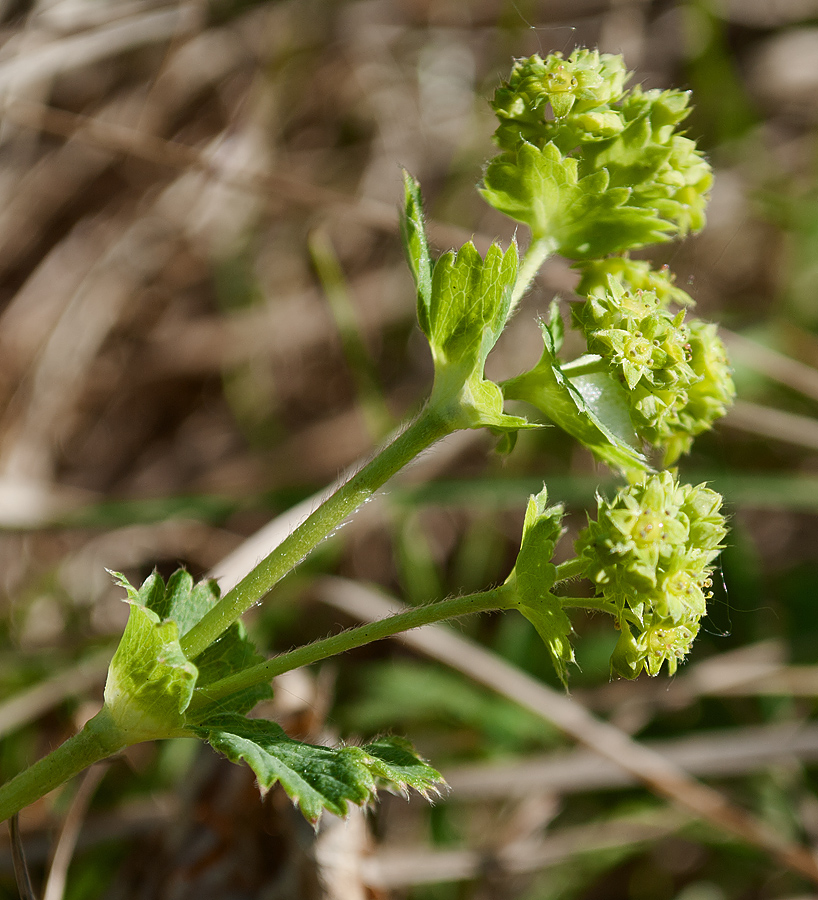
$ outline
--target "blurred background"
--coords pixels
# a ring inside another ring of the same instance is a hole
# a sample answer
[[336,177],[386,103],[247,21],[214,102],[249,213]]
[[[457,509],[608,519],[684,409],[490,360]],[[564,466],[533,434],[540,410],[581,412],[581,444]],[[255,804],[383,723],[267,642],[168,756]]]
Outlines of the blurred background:
[[[710,614],[688,662],[675,677],[611,683],[607,661],[617,636],[607,620],[578,616],[572,699],[685,766],[760,818],[782,839],[818,844],[818,368],[818,1],[774,0],[267,0],[2,0],[0,14],[0,772],[4,780],[67,737],[99,706],[107,659],[128,612],[104,567],[137,579],[184,564],[197,578],[218,566],[259,528],[329,484],[423,403],[431,381],[429,352],[415,324],[413,289],[396,234],[401,165],[421,179],[435,247],[512,238],[514,225],[485,206],[474,189],[491,149],[493,118],[486,102],[516,57],[588,46],[620,53],[645,87],[691,89],[696,107],[687,124],[717,171],[706,231],[654,252],[698,302],[698,315],[723,323],[740,395],[735,410],[680,463],[687,481],[709,481],[726,495],[733,528],[716,577]],[[20,824],[35,883],[48,882],[45,898],[488,900],[805,898],[815,892],[802,877],[632,784],[538,717],[438,660],[389,641],[280,681],[270,712],[300,739],[354,741],[387,731],[406,735],[445,773],[454,790],[434,805],[386,795],[376,809],[312,831],[276,789],[261,803],[251,775],[190,741],[138,746],[24,812]],[[570,509],[561,557],[610,474],[554,428],[522,434],[513,455],[500,457],[485,434],[460,434],[424,459],[315,552],[248,620],[253,635],[269,654],[354,623],[333,598],[366,583],[412,604],[502,581],[515,558],[526,498],[543,484]],[[542,348],[534,319],[575,283],[567,263],[550,261],[490,360],[490,375],[508,377],[534,364]],[[528,622],[510,615],[459,623],[459,633],[553,687],[551,664]],[[6,834],[0,835],[0,897],[17,897]]]

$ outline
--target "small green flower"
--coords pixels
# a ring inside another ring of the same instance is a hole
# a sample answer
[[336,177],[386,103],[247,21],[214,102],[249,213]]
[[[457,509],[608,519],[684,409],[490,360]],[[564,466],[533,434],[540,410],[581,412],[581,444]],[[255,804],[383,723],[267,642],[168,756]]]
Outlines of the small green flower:
[[656,620],[643,630],[638,640],[638,645],[645,651],[644,666],[649,675],[656,676],[665,662],[667,662],[668,675],[675,674],[678,664],[684,661],[699,630],[699,622],[693,621],[675,625],[668,621]]
[[623,186],[632,189],[631,204],[645,208],[654,208],[662,218],[673,223],[679,235],[699,231],[705,224],[704,212],[712,183],[712,169],[693,141],[679,134],[676,129],[689,113],[689,94],[678,91],[644,91],[638,85],[625,95],[619,108],[623,123],[622,131],[605,142],[594,142],[583,148],[581,170],[583,175],[604,167],[609,173],[611,186]]
[[712,427],[713,423],[727,412],[735,397],[735,389],[725,347],[718,335],[716,325],[692,319],[687,327],[688,339],[685,346],[689,367],[697,377],[682,390],[650,393],[646,387],[639,385],[631,396],[634,426],[639,434],[650,443],[665,450],[664,461],[668,466],[689,450],[694,438]]
[[694,487],[679,483],[672,473],[664,471],[621,490],[611,502],[598,498],[598,516],[580,534],[575,545],[577,554],[585,563],[585,575],[597,586],[597,593],[615,606],[621,617],[627,613],[630,620],[645,628],[658,619],[673,626],[697,621],[704,613],[709,592],[712,563],[720,550],[727,531],[721,509],[722,497],[704,485]]
[[726,349],[719,336],[716,325],[693,319],[689,326],[689,346],[690,365],[699,380],[688,388],[686,402],[678,411],[674,428],[661,441],[666,447],[666,457],[671,463],[688,450],[695,436],[711,428],[715,421],[725,415],[732,404],[736,393]]

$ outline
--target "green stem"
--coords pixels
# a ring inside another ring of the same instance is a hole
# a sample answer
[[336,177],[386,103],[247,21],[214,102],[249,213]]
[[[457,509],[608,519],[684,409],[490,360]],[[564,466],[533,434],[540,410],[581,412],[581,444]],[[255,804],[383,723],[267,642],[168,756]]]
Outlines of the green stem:
[[583,576],[588,562],[580,557],[575,557],[556,566],[556,583],[577,577]]
[[585,609],[595,611],[602,611],[614,615],[618,615],[618,610],[615,605],[603,597],[586,598],[578,598],[557,596],[561,606],[565,608]]
[[427,407],[420,417],[321,505],[209,611],[181,640],[182,649],[188,658],[193,659],[214,641],[249,608],[256,603],[349,515],[375,493],[388,479],[429,446],[452,431],[454,427],[431,407]]
[[610,371],[610,364],[603,358],[595,354],[587,354],[570,362],[561,364],[561,369],[564,375],[573,378],[590,374],[606,373]]
[[512,294],[509,315],[511,315],[536,276],[544,261],[556,251],[556,245],[552,239],[540,238],[532,241],[519,269],[516,283]]
[[222,679],[196,691],[188,712],[202,712],[208,705],[225,697],[256,685],[269,682],[278,675],[393,635],[442,620],[509,607],[516,595],[515,590],[506,584],[494,589],[413,608],[378,621],[354,628],[279,655],[263,663]]
[[91,765],[123,749],[127,744],[123,734],[114,723],[106,707],[85,725],[83,729],[43,758],[0,787],[0,821],[4,820],[42,797]]

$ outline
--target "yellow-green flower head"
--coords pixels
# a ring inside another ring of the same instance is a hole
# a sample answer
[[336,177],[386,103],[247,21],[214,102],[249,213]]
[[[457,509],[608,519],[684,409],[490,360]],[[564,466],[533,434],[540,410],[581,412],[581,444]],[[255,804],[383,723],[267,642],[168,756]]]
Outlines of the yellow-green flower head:
[[717,419],[724,416],[734,401],[736,391],[726,349],[718,334],[716,325],[693,319],[689,326],[689,342],[690,364],[699,380],[687,390],[688,401],[679,414],[681,425],[693,436],[710,428]]
[[704,614],[709,593],[712,563],[720,550],[727,531],[721,509],[722,497],[704,485],[694,487],[679,483],[672,473],[664,471],[621,490],[612,501],[598,498],[598,516],[580,534],[575,545],[578,556],[585,561],[585,575],[596,584],[597,593],[641,624],[656,616],[674,625],[697,620]]
[[[630,288],[634,281],[624,282],[625,277],[640,283],[654,282],[661,288],[661,275],[628,259],[615,257],[588,264],[577,292],[587,292],[587,301],[574,307],[573,317],[586,339],[589,351],[609,363],[611,375],[623,385],[633,427],[640,438],[665,451],[665,464],[670,464],[689,449],[695,436],[711,428],[714,422],[726,413],[735,395],[727,353],[715,326],[695,319],[685,322],[684,312],[674,313],[665,306],[671,295],[672,285],[669,276],[665,277],[666,288],[662,292]],[[615,276],[608,269],[622,273]]]
[[705,226],[705,211],[713,181],[712,170],[692,140],[675,134],[670,145],[670,153],[666,161],[657,171],[653,179],[633,189],[633,197],[641,204],[653,206],[664,219],[675,222],[680,235],[699,231]]
[[664,462],[668,466],[689,450],[694,438],[712,427],[714,422],[727,413],[735,397],[735,388],[725,346],[719,337],[715,325],[694,319],[687,325],[688,339],[685,349],[689,366],[697,377],[694,382],[685,386],[683,391],[661,391],[653,395],[643,386],[638,386],[631,396],[634,428],[650,443],[665,450]]
[[680,235],[700,230],[705,224],[704,211],[712,184],[712,170],[704,157],[696,148],[695,142],[675,131],[689,113],[689,94],[678,91],[643,91],[637,86],[624,96],[618,108],[623,122],[623,129],[607,141],[589,144],[583,148],[581,170],[583,175],[604,167],[609,174],[611,186],[631,188],[631,204],[656,209],[661,217],[673,223]]
[[559,53],[543,59],[537,56],[517,62],[508,81],[496,92],[492,105],[499,122],[494,138],[502,151],[487,167],[481,192],[491,206],[530,227],[534,240],[545,240],[570,259],[589,259],[665,241],[703,227],[705,207],[712,180],[711,168],[692,142],[677,130],[689,112],[687,93],[675,91],[622,90],[628,76],[621,57],[581,49],[565,60]]
[[609,274],[607,290],[594,289],[586,301],[574,308],[574,320],[586,338],[589,351],[607,360],[631,392],[640,384],[648,390],[682,390],[700,379],[689,364],[689,329],[684,323],[684,311],[674,315],[668,311],[653,290],[628,290],[620,280]]
[[684,661],[699,630],[699,622],[693,620],[677,624],[671,621],[650,615],[645,621],[637,636],[634,635],[628,622],[623,620],[620,625],[621,634],[611,658],[611,669],[617,674],[630,679],[637,677],[643,669],[651,676],[657,676],[666,662],[669,675],[674,675],[680,662]]
[[642,90],[638,85],[625,93],[622,87],[629,76],[620,57],[579,49],[566,60],[558,53],[543,60],[538,56],[516,62],[509,79],[496,93],[492,105],[499,122],[494,141],[506,152],[514,155],[526,142],[542,150],[552,143],[562,156],[576,161],[579,180],[604,170],[608,190],[625,189],[629,194],[627,205],[652,212],[666,224],[666,231],[680,235],[699,230],[704,226],[704,212],[712,182],[712,170],[693,142],[677,131],[689,112],[689,94],[679,91]]
[[627,255],[584,261],[574,265],[581,273],[581,278],[575,293],[585,297],[606,292],[609,288],[608,276],[611,276],[631,292],[652,291],[663,307],[667,307],[672,303],[685,307],[693,307],[695,303],[691,296],[675,284],[675,277],[667,265],[655,270],[648,261],[632,259]]
[[608,137],[621,129],[619,113],[604,108],[621,97],[627,74],[621,55],[601,54],[597,50],[577,49],[565,60],[561,53],[552,54],[544,60],[538,55],[516,61],[507,82],[497,89],[491,105],[501,123],[494,138],[503,149],[515,149],[523,138],[539,145],[549,106],[555,120],[564,120],[569,116],[584,116],[582,130],[591,132],[600,137]]

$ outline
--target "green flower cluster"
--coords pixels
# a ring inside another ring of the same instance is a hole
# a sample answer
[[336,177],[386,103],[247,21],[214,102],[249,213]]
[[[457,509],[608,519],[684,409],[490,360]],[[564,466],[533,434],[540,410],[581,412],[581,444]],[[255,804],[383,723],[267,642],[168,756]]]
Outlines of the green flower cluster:
[[657,270],[646,260],[631,259],[629,255],[625,254],[575,263],[574,267],[580,271],[581,277],[575,293],[585,297],[607,291],[609,285],[608,278],[612,276],[625,284],[633,291],[653,291],[663,306],[674,303],[682,307],[695,307],[695,302],[689,294],[675,284],[675,277],[667,264]]
[[[622,379],[632,393],[640,386],[643,394],[634,406],[640,412],[648,396],[655,396],[694,383],[697,377],[687,361],[688,330],[684,324],[684,311],[674,315],[664,307],[654,291],[629,291],[620,280],[609,275],[607,290],[593,292],[584,303],[575,306],[573,312],[575,322],[586,338],[589,352],[602,356],[621,372]],[[654,422],[662,413],[653,409],[642,412],[647,421]]]
[[521,139],[540,146],[548,105],[556,119],[565,120],[570,114],[572,127],[584,136],[608,137],[621,131],[620,117],[614,112],[598,112],[621,98],[627,74],[622,56],[602,53],[595,50],[576,49],[566,61],[561,53],[552,54],[544,60],[538,55],[515,61],[509,80],[497,89],[491,105],[500,123],[494,139],[502,149],[515,150]]
[[621,490],[612,501],[598,499],[598,516],[580,533],[574,548],[584,564],[584,573],[596,586],[597,594],[605,599],[622,632],[611,663],[618,673],[633,678],[644,668],[654,676],[666,661],[671,674],[686,654],[706,610],[713,561],[718,554],[727,531],[721,510],[722,496],[702,485],[694,487],[680,482],[667,470]]
[[669,464],[688,451],[694,437],[711,427],[714,421],[725,414],[735,394],[726,351],[715,326],[695,319],[685,322],[685,311],[673,313],[667,305],[681,293],[667,275],[653,271],[646,264],[622,258],[612,258],[586,266],[578,291],[587,291],[585,302],[574,307],[573,319],[587,340],[588,350],[608,363],[612,375],[627,387],[626,397],[635,431],[642,439],[665,450],[665,461]]
[[624,96],[619,110],[624,128],[605,143],[595,142],[582,154],[590,171],[606,167],[613,186],[626,186],[632,188],[631,203],[638,206],[654,208],[662,218],[675,224],[680,235],[700,230],[705,224],[704,211],[713,179],[711,168],[692,140],[677,133],[676,128],[690,113],[688,93],[673,90],[663,91],[656,90],[644,91],[638,85]]
[[651,676],[658,675],[663,665],[667,663],[668,674],[674,675],[679,664],[684,661],[699,630],[699,622],[695,621],[674,625],[653,615],[644,621],[640,634],[635,636],[627,624],[621,627],[621,634],[611,658],[611,666],[613,671],[622,676],[631,679],[637,677],[643,669]]
[[679,91],[643,90],[638,86],[626,91],[622,88],[631,74],[626,72],[621,57],[580,49],[564,60],[557,53],[544,61],[537,55],[516,62],[509,80],[497,90],[492,105],[499,122],[494,141],[508,154],[516,154],[525,143],[543,151],[551,143],[563,158],[577,161],[579,180],[605,170],[608,190],[627,189],[629,207],[651,211],[664,225],[666,231],[680,235],[703,228],[704,212],[712,182],[712,170],[694,143],[676,130],[690,112],[688,93]]

